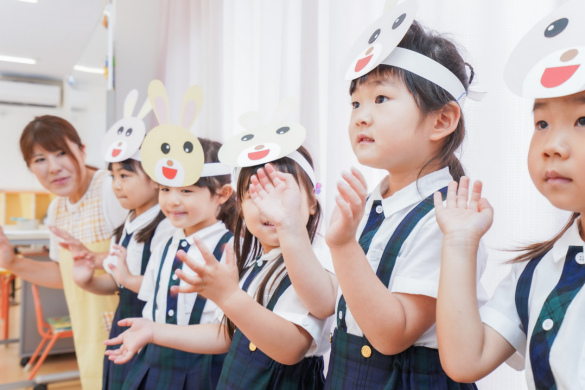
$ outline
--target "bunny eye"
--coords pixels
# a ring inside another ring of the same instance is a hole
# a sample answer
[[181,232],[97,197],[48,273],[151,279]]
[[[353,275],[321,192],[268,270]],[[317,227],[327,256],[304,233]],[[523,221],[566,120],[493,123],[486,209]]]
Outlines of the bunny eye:
[[132,130],[131,128],[127,130],[125,134],[128,138],[132,133]]
[[244,136],[240,139],[243,141],[248,141],[254,138],[254,135],[252,134],[248,134]]
[[379,36],[381,31],[382,30],[378,29],[374,31],[374,32],[371,36],[368,41],[369,44],[372,44]]
[[400,26],[402,24],[406,17],[406,13],[405,13],[401,15],[394,21],[392,28],[394,30]]
[[562,18],[553,22],[545,29],[544,33],[545,37],[550,38],[554,37],[559,34],[565,30],[569,22],[570,21],[566,18]]
[[120,135],[123,133],[124,129],[125,128],[121,127],[117,130],[117,134]]
[[164,154],[168,154],[169,153],[171,148],[169,144],[167,143],[163,143],[161,146],[161,150]]
[[280,135],[280,134],[284,134],[288,132],[290,129],[290,127],[282,127],[280,128],[275,132]]
[[188,141],[184,143],[183,148],[186,153],[191,153],[193,149],[193,144],[190,142]]

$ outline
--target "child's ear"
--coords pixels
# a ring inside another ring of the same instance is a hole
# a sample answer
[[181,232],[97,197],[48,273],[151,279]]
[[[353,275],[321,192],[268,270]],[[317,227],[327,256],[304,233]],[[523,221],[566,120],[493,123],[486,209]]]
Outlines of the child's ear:
[[230,198],[233,193],[233,189],[231,185],[229,184],[224,184],[218,193],[220,204],[224,203]]
[[310,215],[315,215],[315,214],[317,211],[317,199],[314,189],[310,197],[310,201],[309,210]]
[[461,116],[461,110],[459,105],[455,102],[451,101],[438,111],[432,114],[434,118],[433,128],[430,137],[430,141],[439,141],[455,131],[459,123]]

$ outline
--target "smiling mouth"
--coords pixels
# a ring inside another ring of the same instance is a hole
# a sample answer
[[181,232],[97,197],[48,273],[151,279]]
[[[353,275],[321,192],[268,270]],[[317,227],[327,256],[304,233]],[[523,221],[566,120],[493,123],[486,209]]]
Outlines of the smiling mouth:
[[68,178],[66,177],[62,178],[60,178],[53,180],[53,183],[56,184],[62,184],[66,181],[67,181]]
[[263,225],[266,226],[270,227],[274,227],[274,224],[273,224],[269,222],[264,222]]
[[573,180],[572,179],[565,177],[564,177],[553,171],[549,172],[545,172],[545,182],[550,183],[565,183],[570,182]]
[[355,68],[355,72],[358,72],[365,68],[373,56],[373,54],[370,55],[357,61]]
[[375,142],[374,139],[367,137],[363,136],[359,136],[358,138],[358,142],[361,143],[373,143]]
[[267,149],[265,150],[264,150],[257,152],[248,153],[248,158],[251,160],[259,160],[265,157],[269,154],[270,150],[271,149]]
[[113,149],[112,152],[112,157],[116,157],[121,153],[121,149]]
[[580,66],[581,65],[570,65],[572,66],[567,66],[550,68],[546,68],[542,76],[541,80],[541,84],[546,88],[553,88],[559,86],[563,84],[571,78]]
[[175,169],[166,167],[162,167],[162,172],[165,178],[171,180],[175,178],[178,171]]

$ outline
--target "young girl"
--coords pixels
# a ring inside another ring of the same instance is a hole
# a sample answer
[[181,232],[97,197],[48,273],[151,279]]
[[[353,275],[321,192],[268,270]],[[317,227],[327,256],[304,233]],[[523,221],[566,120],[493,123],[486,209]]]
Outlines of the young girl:
[[[585,318],[585,259],[583,252],[585,237],[582,215],[585,209],[585,96],[583,74],[571,73],[551,84],[549,76],[555,71],[554,63],[569,66],[570,59],[564,53],[577,54],[576,44],[583,46],[585,5],[582,1],[569,1],[537,24],[520,43],[510,59],[505,76],[511,89],[520,95],[536,97],[533,114],[535,127],[528,155],[528,168],[536,188],[556,207],[574,212],[569,221],[559,234],[550,240],[528,246],[524,253],[514,259],[511,272],[500,284],[491,300],[479,310],[474,296],[475,251],[480,239],[490,227],[493,219],[493,211],[486,199],[481,198],[481,182],[474,183],[468,204],[469,179],[462,178],[457,192],[457,183],[449,183],[446,209],[436,197],[437,219],[444,233],[441,279],[437,308],[437,327],[442,361],[448,373],[455,378],[468,381],[480,379],[495,369],[516,351],[524,356],[527,382],[530,389],[585,389],[585,334],[582,329]],[[537,69],[544,58],[549,66],[543,73],[529,72],[531,68]],[[547,50],[532,53],[535,44]]]
[[[109,343],[124,343],[120,349],[108,355],[117,362],[124,362],[146,343],[150,342],[199,353],[227,353],[217,388],[310,389],[321,388],[324,380],[322,355],[327,346],[328,321],[312,316],[291,284],[291,279],[287,272],[288,264],[295,261],[294,254],[280,246],[284,240],[277,225],[256,204],[269,204],[272,193],[281,205],[287,198],[294,206],[285,207],[283,212],[292,226],[298,223],[305,227],[302,237],[312,242],[319,221],[320,211],[315,197],[313,184],[304,168],[291,158],[285,157],[273,161],[268,173],[276,183],[277,191],[266,183],[266,173],[256,166],[242,168],[237,179],[237,203],[240,211],[236,225],[235,236],[244,238],[235,241],[236,254],[228,247],[226,264],[218,263],[200,240],[194,240],[204,255],[205,265],[194,261],[184,254],[179,255],[197,274],[190,276],[177,271],[180,278],[190,283],[195,290],[217,303],[229,320],[221,325],[204,325],[179,328],[171,333],[168,326],[140,320],[123,320],[121,325],[132,325],[131,329]],[[302,147],[298,151],[308,168],[311,159]],[[289,175],[276,174],[272,168]],[[282,194],[284,187],[288,188],[287,195]],[[331,280],[324,272],[323,280]],[[253,177],[260,170],[260,178]],[[287,183],[279,183],[276,176]],[[300,246],[300,254],[306,248]],[[283,260],[290,254],[292,258]]]
[[[169,331],[176,332],[177,325],[200,324],[218,324],[221,319],[221,313],[214,303],[195,293],[181,294],[171,293],[171,287],[178,286],[180,281],[175,274],[175,270],[180,269],[184,265],[176,259],[176,253],[181,250],[186,252],[195,259],[200,259],[201,255],[193,242],[196,236],[212,248],[215,258],[221,259],[224,246],[233,235],[230,231],[234,218],[234,201],[230,184],[230,174],[212,177],[202,177],[193,185],[178,187],[160,186],[159,203],[162,211],[174,227],[174,233],[170,239],[166,240],[156,247],[148,264],[138,298],[146,302],[141,314],[145,318],[163,324],[174,324]],[[140,353],[125,379],[123,389],[194,388],[215,389],[224,355],[204,355],[188,353],[173,349],[149,344]],[[217,152],[221,144],[207,139],[199,139],[205,155],[205,162],[217,162]]]
[[[83,250],[72,237],[56,228],[50,229],[56,234],[65,239],[68,246],[74,253],[74,261],[73,278],[77,285],[90,292],[101,295],[118,294],[121,299],[114,315],[110,337],[116,337],[123,331],[116,323],[125,318],[141,316],[145,302],[138,299],[138,294],[147,265],[151,255],[151,250],[163,242],[165,243],[175,230],[158,205],[158,186],[144,172],[139,161],[134,159],[130,159],[120,162],[110,163],[109,168],[113,176],[112,188],[121,205],[131,211],[125,222],[115,230],[111,242],[110,250],[112,254],[103,260],[104,269],[111,275],[94,275],[95,259],[99,254]],[[131,364],[120,366],[114,364],[105,357],[104,362],[103,389],[121,389]]]
[[[386,22],[374,26],[358,42],[368,56],[372,51],[367,47],[389,38],[383,34],[395,34],[404,28],[404,36],[398,45],[379,66],[367,64],[372,70],[362,76],[364,64],[360,57],[352,63],[349,73],[358,77],[351,82],[350,91],[353,109],[349,126],[349,134],[353,150],[361,164],[388,171],[388,175],[368,197],[364,178],[357,169],[342,174],[343,180],[338,183],[339,194],[326,239],[330,248],[341,291],[336,312],[337,326],[334,332],[326,388],[343,389],[457,389],[476,388],[474,384],[459,384],[447,377],[439,360],[435,328],[435,307],[439,280],[441,232],[435,220],[431,197],[438,189],[444,193],[450,180],[463,176],[463,168],[454,153],[464,139],[465,127],[458,99],[467,93],[469,84],[464,62],[453,43],[434,33],[425,31],[421,25],[412,21],[413,16],[407,0],[383,16]],[[437,74],[448,74],[454,82],[446,85]],[[479,251],[480,264],[477,279],[483,271],[484,251]],[[416,66],[425,62],[426,73]]]

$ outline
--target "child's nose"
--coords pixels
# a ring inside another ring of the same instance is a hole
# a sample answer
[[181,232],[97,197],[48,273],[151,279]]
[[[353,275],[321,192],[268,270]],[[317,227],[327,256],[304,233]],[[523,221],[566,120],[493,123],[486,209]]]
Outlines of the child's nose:
[[567,141],[565,131],[553,131],[555,132],[550,132],[547,138],[543,153],[547,157],[556,157],[565,158],[569,153],[569,144]]

